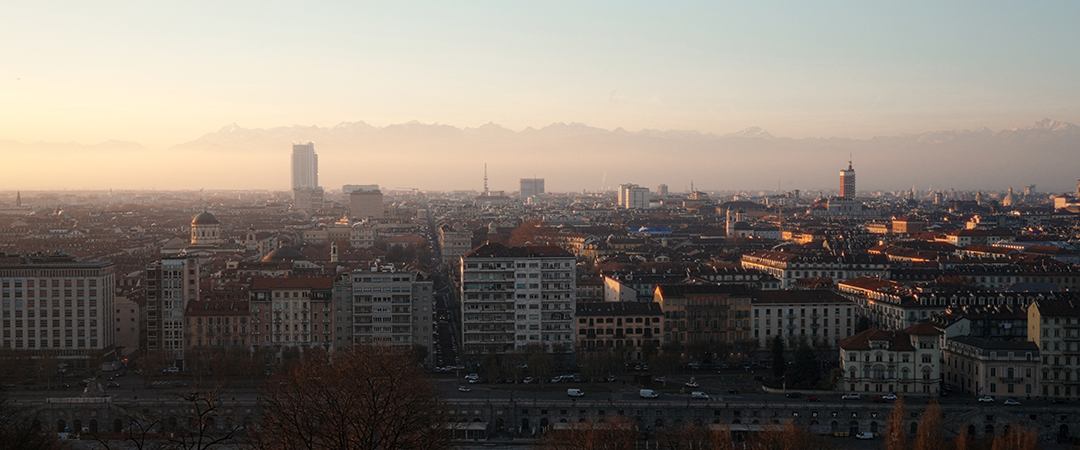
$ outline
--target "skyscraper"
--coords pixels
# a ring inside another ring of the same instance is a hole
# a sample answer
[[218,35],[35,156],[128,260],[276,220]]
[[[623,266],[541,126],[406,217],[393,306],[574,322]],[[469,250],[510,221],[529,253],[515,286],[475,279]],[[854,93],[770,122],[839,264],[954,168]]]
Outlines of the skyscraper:
[[848,169],[840,171],[840,197],[847,199],[854,199],[856,195],[856,184],[855,171],[853,170],[851,161],[849,161]]
[[294,189],[299,188],[314,188],[319,187],[318,178],[318,157],[314,149],[314,145],[311,141],[305,143],[293,144],[292,163],[292,186]]
[[314,144],[310,142],[293,144],[292,163],[292,187],[294,194],[294,208],[310,212],[322,208],[324,193],[318,182],[318,157],[314,150]]
[[522,198],[526,198],[540,195],[545,193],[545,180],[541,178],[522,178],[520,181],[520,195]]

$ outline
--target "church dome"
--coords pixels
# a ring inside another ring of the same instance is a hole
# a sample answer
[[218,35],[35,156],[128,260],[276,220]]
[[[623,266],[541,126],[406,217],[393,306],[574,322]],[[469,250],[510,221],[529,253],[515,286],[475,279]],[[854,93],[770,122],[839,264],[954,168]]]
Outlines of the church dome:
[[211,213],[207,211],[204,211],[193,218],[191,225],[203,225],[220,224],[219,220]]
[[262,258],[262,262],[289,262],[299,260],[307,260],[308,258],[298,250],[290,247],[279,247],[266,255]]

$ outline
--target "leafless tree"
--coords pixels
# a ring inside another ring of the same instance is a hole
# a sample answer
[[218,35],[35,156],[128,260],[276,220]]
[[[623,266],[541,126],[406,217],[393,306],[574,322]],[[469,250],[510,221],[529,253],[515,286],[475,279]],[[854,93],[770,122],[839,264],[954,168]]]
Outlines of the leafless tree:
[[0,398],[0,448],[6,448],[32,450],[57,450],[70,448],[65,443],[59,440],[55,434],[49,433],[41,428],[37,418],[33,413],[16,408],[7,402],[6,396]]
[[272,378],[265,384],[261,394],[262,419],[259,430],[253,434],[252,445],[258,449],[363,450],[392,449],[432,450],[445,448],[449,443],[445,417],[434,386],[421,369],[408,355],[408,349],[386,346],[359,345],[322,359],[312,359]]
[[219,395],[218,389],[205,392],[194,391],[176,394],[173,401],[181,405],[185,412],[175,422],[171,420],[167,421],[157,414],[144,414],[137,411],[130,412],[122,419],[123,429],[119,435],[102,433],[92,437],[101,448],[108,450],[133,449],[138,450],[208,450],[234,447],[240,443],[239,434],[243,430],[242,423],[233,416]]
[[936,400],[931,399],[929,405],[922,414],[922,418],[918,426],[913,448],[916,450],[939,450],[943,448],[945,444],[945,439],[943,425],[941,408]]
[[894,407],[887,420],[884,448],[887,450],[905,450],[907,445],[907,439],[905,427],[903,426],[905,411],[905,407],[903,397],[898,397],[894,402]]

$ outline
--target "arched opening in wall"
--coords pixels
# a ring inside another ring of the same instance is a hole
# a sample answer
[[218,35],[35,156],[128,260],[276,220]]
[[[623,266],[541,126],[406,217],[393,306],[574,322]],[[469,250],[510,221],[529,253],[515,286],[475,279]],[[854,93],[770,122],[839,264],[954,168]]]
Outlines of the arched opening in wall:
[[1002,434],[1007,436],[1009,433],[1011,428],[1009,425],[1005,425],[1002,431]]
[[122,420],[118,419],[115,419],[113,423],[113,433],[114,433],[118,434],[123,432],[123,424]]
[[522,433],[529,432],[530,428],[530,424],[528,418],[523,418],[521,424],[521,431]]
[[546,429],[549,425],[549,419],[547,418],[542,418],[540,422],[540,426],[542,429]]
[[63,433],[67,431],[66,428],[66,423],[63,419],[59,419],[57,423],[57,432],[59,433]]
[[985,426],[984,433],[984,437],[991,437],[995,436],[995,429],[994,425],[990,424],[989,424]]
[[73,429],[72,431],[77,434],[81,433],[82,431],[82,425],[81,420],[77,419],[73,421]]
[[1059,442],[1069,441],[1069,429],[1067,424],[1061,424],[1058,431],[1058,436]]
[[502,430],[505,424],[504,420],[501,418],[497,418],[495,424],[497,430]]
[[870,432],[875,434],[879,432],[879,427],[877,422],[873,420],[870,424]]
[[976,426],[973,424],[968,426],[968,436],[974,438],[977,434],[977,430]]
[[704,425],[702,420],[699,418],[698,418],[694,420],[694,425],[700,427]]
[[858,421],[852,420],[849,425],[849,432],[851,435],[855,435],[859,433],[859,425]]
[[91,419],[89,423],[89,432],[92,434],[97,434],[98,432],[98,423],[96,419]]
[[909,429],[909,434],[914,435],[916,435],[917,431],[917,426],[918,426],[917,422],[911,422]]
[[830,429],[832,433],[835,433],[839,431],[839,426],[838,421],[833,420],[830,424]]

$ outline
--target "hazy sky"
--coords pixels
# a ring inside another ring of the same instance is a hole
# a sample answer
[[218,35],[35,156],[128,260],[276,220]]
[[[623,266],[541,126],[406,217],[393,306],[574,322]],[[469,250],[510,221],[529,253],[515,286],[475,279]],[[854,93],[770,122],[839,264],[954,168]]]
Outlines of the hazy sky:
[[510,128],[541,127],[554,122],[581,122],[601,128],[695,129],[704,132],[725,133],[757,125],[780,137],[832,136],[855,137],[986,126],[996,129],[1023,126],[1044,117],[1080,123],[1080,1],[1036,2],[851,1],[727,2],[546,1],[542,2],[319,2],[3,1],[0,12],[0,140],[100,142],[109,139],[130,140],[158,149],[187,141],[232,122],[251,128],[298,124],[328,126],[343,121],[364,121],[379,126],[414,120],[472,127],[492,121]]

